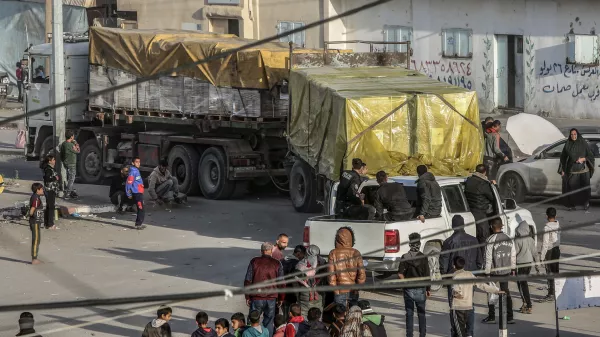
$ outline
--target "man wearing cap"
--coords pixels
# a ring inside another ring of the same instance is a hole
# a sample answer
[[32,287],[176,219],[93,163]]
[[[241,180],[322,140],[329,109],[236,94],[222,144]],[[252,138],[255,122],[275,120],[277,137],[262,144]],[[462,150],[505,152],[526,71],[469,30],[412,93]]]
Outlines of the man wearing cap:
[[[385,171],[379,171],[376,175],[376,179],[380,186],[376,193],[374,204],[379,219],[386,221],[400,221],[409,220],[414,216],[414,211],[409,202],[406,195],[403,184],[394,182],[388,183],[388,177]],[[388,212],[384,214],[384,210],[385,208]]]
[[[253,258],[250,262],[247,271],[244,281],[244,287],[280,279],[284,276],[282,263],[272,257],[273,243],[266,242],[261,245],[261,256]],[[286,285],[266,285],[260,288],[264,290],[263,293],[251,295],[246,295],[246,304],[250,307],[250,311],[257,310],[263,313],[263,318],[262,325],[269,330],[271,337],[273,333],[273,322],[277,310],[276,307],[280,307],[284,299],[284,293],[278,293],[278,288],[284,288]],[[272,288],[272,292],[267,291]]]
[[364,205],[364,194],[359,193],[359,189],[362,182],[361,176],[367,174],[367,169],[366,164],[360,158],[354,158],[352,161],[352,170],[343,171],[340,180],[337,191],[336,202],[336,214],[341,214],[349,219],[364,220],[373,220],[376,212],[374,207],[370,205]]

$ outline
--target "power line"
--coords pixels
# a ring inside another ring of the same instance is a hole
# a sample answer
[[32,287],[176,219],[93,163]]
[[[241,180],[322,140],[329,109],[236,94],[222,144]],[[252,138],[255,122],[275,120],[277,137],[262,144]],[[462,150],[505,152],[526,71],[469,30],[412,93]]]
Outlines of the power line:
[[304,26],[297,28],[244,45],[203,59],[167,70],[150,76],[137,79],[133,81],[118,85],[91,93],[87,95],[73,98],[61,103],[56,104],[11,117],[0,121],[0,126],[9,123],[20,120],[27,116],[32,116],[55,110],[55,109],[79,102],[84,102],[92,98],[106,94],[135,85],[157,79],[164,76],[169,76],[175,73],[188,68],[220,59],[237,53],[246,50],[261,46],[263,44],[316,27],[329,22],[337,20],[392,1],[393,0],[376,0],[366,4],[343,12],[337,15],[310,23]]

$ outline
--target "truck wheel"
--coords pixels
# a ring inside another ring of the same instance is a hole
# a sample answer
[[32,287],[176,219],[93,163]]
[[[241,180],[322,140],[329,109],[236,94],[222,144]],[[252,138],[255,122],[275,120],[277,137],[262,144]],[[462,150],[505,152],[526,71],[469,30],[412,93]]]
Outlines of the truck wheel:
[[[101,183],[104,177],[104,169],[102,163],[102,153],[95,138],[93,138],[86,141],[81,148],[81,152],[78,161],[79,166],[78,169],[80,175],[83,183],[92,184],[97,184]],[[52,139],[51,135],[48,139]],[[43,143],[41,148],[43,151]]]
[[199,176],[198,183],[203,195],[208,199],[216,200],[229,199],[235,193],[237,182],[227,179],[227,168],[226,157],[224,153],[221,149],[215,147],[211,147],[204,152],[200,160],[198,171],[199,171]]
[[198,169],[199,155],[195,148],[189,145],[176,145],[170,152],[168,158],[169,167],[172,175],[176,177],[179,183],[179,188],[181,193],[189,195],[194,195],[198,193],[198,187],[196,183],[198,176]]
[[517,203],[521,203],[525,200],[526,190],[525,185],[521,177],[517,173],[511,172],[507,172],[502,178],[500,184],[500,191],[501,195],[505,198],[509,198],[514,199]]
[[296,211],[304,213],[318,213],[322,208],[316,201],[317,187],[317,183],[311,167],[302,160],[296,160],[292,168],[290,175],[290,197],[293,205]]
[[[441,243],[433,241],[435,242],[427,242],[423,249],[423,254],[428,256],[428,260],[431,278],[432,281],[437,281],[442,279],[440,272],[439,259],[439,254],[441,251]],[[435,292],[441,289],[443,287],[438,284],[431,286],[431,291]]]
[[53,145],[53,137],[52,135],[48,135],[44,140],[41,145],[40,148],[39,158],[42,160],[49,154],[54,152]]

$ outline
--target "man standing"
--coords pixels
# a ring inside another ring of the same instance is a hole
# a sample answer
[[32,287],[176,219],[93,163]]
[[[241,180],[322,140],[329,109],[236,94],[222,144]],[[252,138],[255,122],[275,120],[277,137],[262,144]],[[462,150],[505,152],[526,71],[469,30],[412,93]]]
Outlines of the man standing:
[[[502,232],[503,226],[501,219],[496,218],[491,221],[493,234],[488,238],[487,243],[485,257],[485,274],[492,277],[515,275],[516,267],[516,250],[513,242],[506,234]],[[507,306],[507,324],[516,324],[513,317],[512,300],[507,281],[500,282],[500,290],[506,292]],[[495,324],[495,306],[492,304],[488,304],[488,317],[482,320],[483,323]]]
[[[477,239],[480,244],[485,243],[490,234],[490,229],[489,222],[485,220],[488,216],[488,212],[492,207],[494,200],[494,196],[491,185],[486,175],[486,167],[482,164],[476,165],[476,171],[470,177],[466,179],[464,192],[471,212],[475,218],[476,226],[476,233]],[[480,249],[480,253],[483,257],[486,247],[482,246]]]
[[[266,242],[261,245],[261,256],[253,258],[250,262],[247,271],[244,281],[244,287],[262,283],[268,281],[273,281],[280,279],[284,276],[283,269],[281,262],[272,257],[273,243]],[[262,325],[269,330],[269,335],[273,335],[273,324],[276,311],[276,307],[280,307],[284,299],[284,293],[278,293],[276,289],[285,287],[282,285],[264,285],[262,293],[253,295],[246,295],[246,303],[250,308],[250,312],[257,310],[263,313],[263,318]]]
[[441,189],[433,174],[429,172],[425,165],[421,165],[417,167],[417,173],[419,177],[417,181],[417,187],[420,207],[417,218],[421,220],[424,223],[427,218],[439,217],[441,214],[442,204]]
[[275,246],[273,248],[272,257],[280,261],[284,259],[283,251],[287,248],[289,242],[289,238],[287,234],[283,233],[282,233],[278,235]]
[[[455,231],[449,238],[444,241],[442,248],[442,252],[439,258],[440,266],[440,271],[443,276],[455,273],[453,262],[455,257],[459,256],[463,257],[465,262],[464,269],[467,271],[475,271],[483,269],[483,261],[479,248],[475,247],[478,243],[476,238],[466,233],[464,227],[465,223],[464,218],[460,215],[455,215],[452,219],[452,227]],[[473,336],[474,326],[474,311],[469,313],[467,323],[468,336]],[[452,311],[450,312],[451,332],[451,336],[456,336],[456,328]],[[452,286],[448,286],[448,299],[450,307],[452,309],[453,291]],[[474,247],[469,249],[464,249],[467,247]]]
[[65,130],[65,142],[62,143],[60,147],[61,160],[66,169],[67,179],[67,183],[64,194],[64,199],[73,198],[79,197],[73,187],[76,174],[77,156],[80,152],[79,146],[75,140],[73,131],[69,130]]
[[[400,279],[423,278],[430,278],[430,273],[428,259],[424,254],[420,252],[421,240],[420,234],[412,232],[409,236],[409,245],[410,249],[408,253],[402,255],[399,266],[398,275]],[[419,337],[426,337],[426,311],[425,313],[426,300],[430,295],[430,286],[423,288],[404,288],[404,297],[406,316],[406,337],[413,337],[413,322],[415,305],[417,310],[419,325]]]
[[[329,274],[328,279],[329,285],[335,287],[341,285],[347,285],[364,284],[366,280],[366,273],[363,264],[363,260],[360,252],[353,248],[355,241],[354,233],[350,227],[342,227],[336,232],[335,245],[335,249],[330,251],[328,261],[328,270]],[[356,304],[359,298],[359,291],[344,289],[344,290],[334,290],[334,302],[349,307]]]
[[347,170],[343,172],[340,178],[340,182],[338,186],[336,200],[336,214],[342,214],[350,219],[365,220],[372,220],[375,216],[375,208],[370,205],[364,205],[364,195],[359,193],[359,189],[362,182],[361,176],[367,173],[366,163],[363,163],[361,159],[355,157],[352,161],[352,170]]
[[[393,182],[388,184],[388,177],[385,171],[379,171],[376,175],[376,179],[380,186],[376,193],[374,204],[378,217],[385,221],[402,221],[409,220],[414,216],[414,211],[407,199],[403,184]],[[388,212],[384,214],[384,209],[387,209]]]
[[486,124],[486,130],[484,135],[485,141],[484,163],[486,168],[487,176],[490,181],[495,184],[497,172],[500,160],[507,161],[510,159],[500,150],[500,136],[501,122],[497,120],[492,123]]
[[165,159],[161,159],[158,167],[153,170],[149,177],[149,193],[152,200],[160,205],[164,203],[170,204],[173,200],[177,203],[181,203],[181,199],[179,197],[179,187],[177,178],[173,177],[167,168],[168,168],[168,161]]
[[23,101],[23,97],[22,93],[23,89],[23,71],[22,67],[21,62],[17,62],[16,65],[16,77],[18,89],[18,102],[22,102]]
[[143,223],[145,215],[144,202],[143,196],[144,190],[144,185],[139,169],[141,162],[139,157],[135,157],[132,162],[126,184],[126,194],[129,199],[133,199],[135,201],[137,208],[137,215],[135,225],[135,229],[141,230],[145,228],[145,226]]

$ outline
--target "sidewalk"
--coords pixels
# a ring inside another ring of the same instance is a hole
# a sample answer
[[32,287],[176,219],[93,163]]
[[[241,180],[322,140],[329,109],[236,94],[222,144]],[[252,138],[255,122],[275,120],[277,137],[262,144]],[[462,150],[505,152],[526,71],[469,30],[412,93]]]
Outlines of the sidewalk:
[[[12,100],[9,100],[4,108],[0,109],[0,122],[8,118],[20,115],[23,113],[23,104]],[[19,127],[18,123],[24,125],[24,121],[23,120],[16,122],[11,122],[5,125],[0,125],[0,129],[16,129]]]

